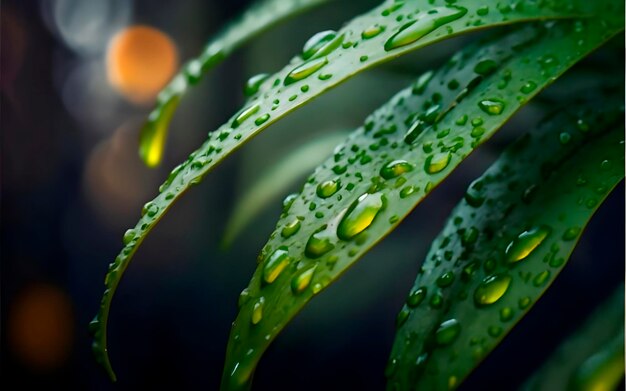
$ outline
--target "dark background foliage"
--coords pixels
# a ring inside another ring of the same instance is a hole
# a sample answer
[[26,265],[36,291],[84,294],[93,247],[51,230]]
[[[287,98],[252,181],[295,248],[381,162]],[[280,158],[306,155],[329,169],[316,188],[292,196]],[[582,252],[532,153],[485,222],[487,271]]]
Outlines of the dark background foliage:
[[[238,152],[181,201],[147,240],[121,285],[112,310],[109,347],[120,381],[112,385],[92,359],[87,324],[97,309],[106,267],[120,248],[123,231],[136,222],[142,204],[150,199],[172,166],[185,158],[208,132],[226,120],[243,101],[241,86],[249,75],[281,68],[313,32],[340,27],[340,23],[376,3],[341,1],[284,24],[245,47],[219,67],[185,99],[174,120],[164,163],[156,171],[143,167],[136,154],[138,129],[151,106],[130,104],[107,83],[104,55],[109,34],[126,25],[146,24],[170,35],[182,63],[200,52],[207,38],[248,5],[248,1],[108,1],[110,14],[94,12],[102,1],[61,0],[2,1],[1,135],[2,389],[217,389],[230,325],[236,314],[235,300],[254,270],[256,254],[273,228],[281,206],[279,198],[225,251],[219,251],[221,235],[236,199],[262,170],[290,150],[325,132],[357,127],[367,115],[424,70],[442,63],[449,54],[473,36],[443,43],[361,75],[285,119]],[[394,320],[429,245],[470,181],[489,165],[505,145],[535,122],[545,109],[536,104],[523,110],[491,141],[469,159],[389,237],[334,286],[310,303],[276,342],[262,362],[256,375],[255,390],[384,389],[383,370],[394,333]],[[622,183],[595,216],[565,271],[535,308],[461,388],[468,390],[515,389],[624,277],[624,188]],[[600,52],[577,68],[565,81],[584,86],[591,70],[623,72],[623,51],[615,58]],[[558,82],[552,96],[558,97]]]

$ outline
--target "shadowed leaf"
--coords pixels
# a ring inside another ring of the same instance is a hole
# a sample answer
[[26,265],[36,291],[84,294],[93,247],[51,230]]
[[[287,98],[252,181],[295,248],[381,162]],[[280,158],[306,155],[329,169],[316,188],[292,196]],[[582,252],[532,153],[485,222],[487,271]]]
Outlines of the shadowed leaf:
[[568,104],[563,112],[551,118],[513,144],[482,176],[470,185],[462,202],[456,207],[444,229],[434,241],[398,319],[398,328],[387,371],[389,390],[411,390],[416,389],[440,390],[455,389],[471,371],[504,337],[545,291],[565,265],[586,225],[603,200],[624,176],[623,106],[621,96],[610,99],[603,96],[602,103],[594,106]]
[[560,389],[567,389],[567,391],[581,391],[586,390],[609,391],[616,390],[619,383],[624,376],[624,286],[622,283],[609,299],[593,312],[593,313],[579,329],[565,340],[539,370],[521,389],[527,391],[550,391]]

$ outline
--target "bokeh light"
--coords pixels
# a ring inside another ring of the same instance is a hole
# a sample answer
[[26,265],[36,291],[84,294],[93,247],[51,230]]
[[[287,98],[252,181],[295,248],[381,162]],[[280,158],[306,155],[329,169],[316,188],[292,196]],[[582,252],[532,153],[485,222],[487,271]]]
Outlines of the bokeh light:
[[40,2],[42,16],[48,27],[52,31],[70,48],[75,52],[84,56],[90,56],[103,52],[109,39],[120,29],[125,27],[129,22],[132,12],[132,0],[45,0]]
[[14,353],[32,370],[41,372],[55,369],[63,365],[68,358],[71,351],[74,329],[73,312],[69,297],[56,286],[45,284],[34,284],[24,289],[22,293],[13,301],[8,319],[7,331],[9,343]]
[[140,104],[150,102],[169,80],[177,69],[178,57],[176,48],[172,40],[164,33],[154,28],[146,26],[132,26],[116,34],[111,41],[107,50],[107,75],[110,83],[123,95],[132,102]]
[[64,73],[59,84],[60,93],[64,106],[71,115],[83,125],[82,130],[89,132],[109,134],[120,122],[120,118],[123,114],[125,105],[116,92],[107,81],[105,68],[103,62],[95,59],[87,61],[82,61],[70,67],[65,64],[59,64],[59,73]]
[[91,152],[85,166],[83,178],[84,191],[86,198],[102,221],[114,227],[119,228],[121,222],[130,221],[136,217],[137,211],[146,200],[152,195],[154,187],[158,185],[159,176],[158,172],[147,170],[137,156],[138,132],[144,118],[140,117],[134,120],[129,120],[113,132],[112,136],[100,142]]

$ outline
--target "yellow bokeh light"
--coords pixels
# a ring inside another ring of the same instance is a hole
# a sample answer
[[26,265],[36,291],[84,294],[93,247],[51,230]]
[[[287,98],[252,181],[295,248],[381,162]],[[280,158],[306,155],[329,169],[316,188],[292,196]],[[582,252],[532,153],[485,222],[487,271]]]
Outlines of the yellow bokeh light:
[[108,46],[106,61],[108,79],[112,86],[129,100],[138,104],[151,102],[158,93],[172,77],[178,66],[178,58],[176,48],[172,40],[164,33],[154,28],[146,26],[132,26],[121,31],[112,38]]

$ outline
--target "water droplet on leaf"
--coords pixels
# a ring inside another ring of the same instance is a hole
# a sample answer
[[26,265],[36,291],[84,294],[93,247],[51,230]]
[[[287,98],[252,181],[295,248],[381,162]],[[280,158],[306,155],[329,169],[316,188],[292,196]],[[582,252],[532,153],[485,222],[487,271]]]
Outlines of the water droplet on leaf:
[[527,81],[520,89],[520,91],[525,94],[528,94],[532,92],[537,88],[537,84],[536,83],[532,81]]
[[565,241],[569,241],[573,240],[577,238],[581,231],[581,227],[571,227],[567,229],[564,231],[562,238]]
[[248,302],[251,298],[252,297],[248,288],[244,288],[241,292],[238,299],[238,308],[240,308]]
[[454,279],[454,273],[451,271],[443,274],[437,278],[436,282],[439,287],[447,287],[451,285],[453,283]]
[[421,287],[417,289],[412,291],[411,291],[406,301],[407,305],[412,308],[419,306],[419,304],[423,301],[427,294],[427,290],[426,287]]
[[461,324],[455,319],[450,319],[441,323],[435,333],[435,339],[439,345],[450,345],[458,336],[461,330]]
[[498,99],[487,99],[481,100],[478,104],[479,108],[484,112],[490,115],[497,115],[501,114],[505,107],[504,102]]
[[407,308],[403,308],[398,314],[396,318],[396,327],[398,328],[402,326],[405,323],[408,318],[410,314],[410,312]]
[[400,191],[400,198],[404,199],[405,198],[409,197],[411,195],[416,193],[419,189],[419,188],[410,185],[405,187]]
[[551,231],[549,227],[543,225],[523,232],[508,245],[505,251],[505,257],[507,261],[512,263],[520,261],[524,259],[544,241]]
[[448,165],[451,159],[451,152],[443,152],[432,155],[428,156],[425,162],[425,168],[424,166],[425,171],[429,174],[434,174],[440,172],[445,169]]
[[255,125],[259,126],[266,122],[270,117],[270,115],[266,113],[259,117],[255,120]]
[[546,283],[549,278],[551,274],[549,270],[546,270],[536,275],[533,280],[533,285],[537,287],[541,287],[542,286]]
[[265,300],[264,297],[262,297],[254,304],[251,317],[251,323],[254,325],[258,324],[262,319],[263,315],[263,308]]
[[124,245],[128,245],[135,237],[136,235],[136,231],[133,229],[129,229],[124,233],[123,238],[123,243]]
[[338,180],[329,180],[321,183],[317,186],[316,193],[318,197],[322,198],[326,198],[330,197],[336,193],[340,189],[340,184]]
[[360,196],[348,209],[346,213],[341,220],[337,228],[337,236],[343,240],[350,240],[370,226],[379,212],[383,209],[385,202],[384,195],[379,192],[374,194],[366,193]]
[[326,56],[321,58],[315,59],[304,63],[300,65],[295,68],[285,77],[284,84],[285,86],[289,85],[306,78],[318,71],[328,63]]
[[281,232],[281,236],[285,238],[288,238],[294,235],[300,229],[301,223],[299,219],[295,218],[291,221],[292,222],[287,223],[283,228]]
[[247,96],[251,96],[257,93],[260,87],[270,75],[266,73],[261,73],[263,74],[258,74],[253,76],[249,78],[245,84],[244,89],[244,94]]
[[487,277],[479,284],[474,293],[474,301],[476,305],[480,307],[489,305],[495,303],[505,294],[509,287],[512,280],[511,276],[506,274],[501,274],[499,275],[492,275]]
[[401,27],[399,31],[390,37],[384,45],[384,49],[388,51],[402,47],[413,43],[427,34],[444,25],[460,18],[468,12],[465,8],[457,7],[436,7],[426,12],[422,12],[416,16],[416,20],[410,22]]
[[425,89],[430,81],[433,77],[435,72],[431,71],[427,71],[419,77],[415,83],[412,88],[412,92],[414,95],[418,95],[424,92]]
[[474,72],[482,76],[487,76],[491,74],[497,69],[498,65],[496,62],[490,59],[485,60],[481,61],[480,62],[476,64],[474,68]]
[[298,193],[292,193],[285,197],[285,198],[283,201],[283,213],[287,213],[293,203],[297,198],[298,197]]
[[528,308],[528,307],[531,303],[531,299],[528,297],[524,297],[520,299],[519,298],[518,304],[520,309],[523,309],[521,310]]
[[309,286],[311,282],[317,265],[315,264],[292,278],[291,285],[292,292],[295,294],[300,294]]
[[243,122],[259,111],[260,107],[258,104],[255,104],[251,106],[243,109],[237,114],[231,125],[233,127],[231,128],[236,128],[240,126]]
[[322,231],[313,234],[309,238],[305,247],[305,255],[310,258],[315,259],[320,257],[330,251],[335,247],[331,240],[334,238],[326,231]]
[[390,358],[387,363],[384,371],[385,377],[389,377],[393,375],[396,372],[398,360],[395,358]]
[[409,127],[404,137],[405,143],[409,144],[413,144],[420,134],[422,134],[428,125],[427,123],[423,121],[418,119]]
[[364,39],[370,39],[377,36],[378,35],[382,32],[384,31],[385,27],[377,24],[374,25],[369,27],[362,31],[361,36]]
[[309,38],[305,44],[302,51],[302,59],[306,60],[310,58],[326,44],[332,40],[336,37],[336,32],[332,30],[328,30],[326,31],[318,32]]
[[380,169],[380,175],[385,179],[390,179],[395,178],[405,173],[413,170],[414,166],[410,163],[405,160],[395,160],[388,163]]
[[275,250],[269,257],[264,266],[263,271],[263,278],[264,282],[270,284],[274,282],[285,268],[288,266],[292,259],[289,255],[287,247],[282,246]]
[[500,311],[500,319],[502,322],[506,322],[512,319],[514,315],[514,314],[513,310],[509,307],[503,307]]
[[499,326],[490,326],[487,331],[490,336],[494,338],[496,338],[500,336],[502,332],[502,328]]

